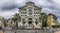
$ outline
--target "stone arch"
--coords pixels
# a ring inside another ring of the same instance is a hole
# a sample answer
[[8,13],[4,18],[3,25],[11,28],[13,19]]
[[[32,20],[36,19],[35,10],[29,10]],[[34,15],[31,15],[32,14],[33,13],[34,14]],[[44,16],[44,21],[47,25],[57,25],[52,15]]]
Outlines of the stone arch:
[[32,18],[28,18],[28,20],[32,20]]
[[28,18],[28,24],[31,25],[32,23],[32,18]]

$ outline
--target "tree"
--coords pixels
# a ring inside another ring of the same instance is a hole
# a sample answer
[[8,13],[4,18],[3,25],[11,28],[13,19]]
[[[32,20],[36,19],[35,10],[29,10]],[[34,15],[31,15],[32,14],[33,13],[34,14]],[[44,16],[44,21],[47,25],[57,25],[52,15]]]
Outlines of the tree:
[[42,28],[47,26],[47,17],[46,13],[41,13],[39,18],[42,23]]
[[18,22],[20,22],[21,18],[19,14],[15,14],[13,18],[12,19],[16,24],[17,30],[18,28]]

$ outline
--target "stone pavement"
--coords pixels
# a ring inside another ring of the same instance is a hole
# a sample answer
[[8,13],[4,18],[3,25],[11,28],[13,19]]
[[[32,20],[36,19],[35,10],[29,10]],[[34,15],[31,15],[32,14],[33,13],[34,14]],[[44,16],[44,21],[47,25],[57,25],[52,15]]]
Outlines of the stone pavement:
[[0,33],[4,33],[2,32],[0,32]]
[[58,28],[54,30],[56,31],[53,33],[60,33],[60,28]]
[[[59,30],[60,32],[60,28],[56,29],[50,29],[38,30],[4,30],[4,33],[54,33],[59,32],[60,33]],[[1,31],[3,31],[2,29]]]
[[4,33],[2,32],[7,33],[54,33],[59,32],[60,33],[59,30],[60,32],[60,28],[51,28],[53,29],[49,29],[39,30],[11,30],[7,29],[3,30],[0,30],[0,33]]
[[52,33],[50,31],[40,30],[5,30],[4,33]]
[[0,30],[0,33],[2,33],[4,32]]
[[5,30],[7,31],[4,31],[4,33],[14,33],[14,31],[9,30]]
[[60,33],[60,31],[56,32],[54,33]]

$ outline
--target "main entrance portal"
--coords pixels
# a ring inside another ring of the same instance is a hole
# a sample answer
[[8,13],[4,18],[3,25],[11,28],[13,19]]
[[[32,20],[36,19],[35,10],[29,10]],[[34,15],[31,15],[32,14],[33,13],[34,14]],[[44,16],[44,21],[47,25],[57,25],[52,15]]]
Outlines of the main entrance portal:
[[31,25],[32,23],[32,18],[29,18],[28,20],[28,24]]
[[32,23],[32,21],[27,22],[29,23],[30,26]]

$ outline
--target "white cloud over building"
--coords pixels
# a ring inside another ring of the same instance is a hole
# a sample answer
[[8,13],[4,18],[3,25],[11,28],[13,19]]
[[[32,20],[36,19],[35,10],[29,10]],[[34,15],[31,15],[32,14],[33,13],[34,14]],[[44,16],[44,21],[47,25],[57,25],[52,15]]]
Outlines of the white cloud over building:
[[60,21],[60,0],[0,0],[0,16],[2,16],[6,18],[8,18],[12,17],[15,13],[18,13],[18,8],[25,5],[26,2],[31,1],[35,3],[36,5],[37,6],[42,7],[42,11],[46,13],[52,13],[57,16],[59,23]]

